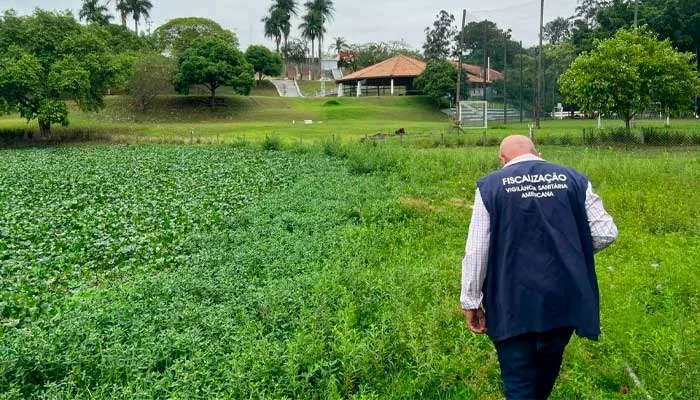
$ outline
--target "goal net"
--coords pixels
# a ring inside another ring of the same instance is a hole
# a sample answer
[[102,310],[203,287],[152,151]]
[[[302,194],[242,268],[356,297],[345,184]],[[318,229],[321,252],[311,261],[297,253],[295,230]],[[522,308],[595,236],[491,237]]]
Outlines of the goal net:
[[458,119],[460,127],[464,129],[488,129],[488,101],[460,101],[459,106],[460,111],[459,114]]

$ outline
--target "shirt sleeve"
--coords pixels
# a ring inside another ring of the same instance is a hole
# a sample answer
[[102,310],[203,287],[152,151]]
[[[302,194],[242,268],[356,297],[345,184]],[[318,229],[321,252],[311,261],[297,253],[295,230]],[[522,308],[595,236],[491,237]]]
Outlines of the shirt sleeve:
[[479,190],[477,188],[475,196],[471,221],[470,221],[468,237],[466,244],[465,255],[462,262],[462,278],[460,302],[463,309],[476,309],[480,307],[482,300],[482,287],[486,274],[489,246],[490,224],[490,217],[481,197]]
[[589,181],[586,193],[586,212],[593,242],[593,247],[596,252],[603,250],[615,241],[618,235],[618,230],[612,218],[604,208],[601,198],[593,192],[592,186]]

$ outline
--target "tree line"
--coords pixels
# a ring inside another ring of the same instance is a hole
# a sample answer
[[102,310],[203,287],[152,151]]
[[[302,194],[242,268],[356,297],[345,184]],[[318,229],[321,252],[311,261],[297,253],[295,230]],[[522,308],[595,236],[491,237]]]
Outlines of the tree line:
[[[659,102],[668,113],[688,113],[693,107],[693,99],[697,92],[697,70],[700,65],[700,2],[692,0],[647,0],[640,2],[621,0],[580,0],[573,16],[555,18],[544,26],[543,38],[546,42],[543,48],[544,69],[543,90],[544,110],[552,110],[558,102],[568,109],[580,109],[592,113],[616,114],[628,122],[653,102]],[[426,38],[422,51],[429,64],[425,76],[416,84],[438,100],[448,94],[455,96],[457,70],[449,61],[460,57],[465,62],[485,67],[488,59],[492,68],[504,72],[508,82],[498,81],[493,84],[499,88],[502,102],[532,110],[536,100],[537,46],[527,48],[512,38],[509,30],[500,29],[493,21],[469,21],[463,30],[457,28],[454,16],[444,10],[439,12],[433,25],[425,29]],[[634,51],[635,46],[641,53],[629,55],[622,50]],[[618,76],[613,73],[622,70],[627,72]]]
[[[68,11],[57,12],[37,9],[30,15],[21,16],[12,10],[5,11],[0,16],[0,113],[18,113],[29,121],[37,120],[41,135],[49,136],[53,124],[67,125],[69,121],[66,100],[72,100],[81,110],[96,112],[104,108],[104,94],[125,92],[133,97],[141,109],[147,108],[158,95],[175,92],[188,95],[193,87],[199,85],[206,87],[210,94],[211,107],[215,106],[216,90],[224,86],[230,87],[236,94],[248,95],[257,75],[259,80],[265,75],[278,76],[282,70],[282,58],[263,46],[250,46],[245,53],[241,51],[235,33],[223,28],[216,22],[203,18],[176,18],[159,27],[150,35],[137,35],[138,23],[150,10],[150,2],[129,1],[117,2],[117,8],[122,14],[122,23],[130,14],[136,23],[132,32],[122,24],[112,24],[106,6],[91,0],[85,0],[78,17],[88,23],[83,25]],[[140,12],[136,5],[145,6]]]
[[314,54],[318,54],[318,72],[321,77],[323,73],[323,40],[327,32],[326,24],[333,19],[335,12],[333,0],[311,0],[304,3],[305,14],[301,18],[301,22],[298,27],[302,39],[311,40],[310,48],[301,39],[293,39],[290,44],[290,37],[292,26],[292,18],[299,16],[299,3],[295,0],[274,0],[267,15],[262,19],[265,36],[273,40],[276,45],[276,51],[284,55],[285,59],[293,60],[299,63],[304,62],[310,49],[310,59],[314,59]]

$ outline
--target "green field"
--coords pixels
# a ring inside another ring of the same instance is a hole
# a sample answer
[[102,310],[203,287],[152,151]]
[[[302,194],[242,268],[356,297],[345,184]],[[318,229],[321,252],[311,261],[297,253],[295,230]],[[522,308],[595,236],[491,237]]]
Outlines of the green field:
[[[285,151],[264,151],[258,144],[215,146],[66,146],[0,151],[0,398],[101,398],[500,399],[499,371],[489,339],[471,335],[464,326],[458,304],[460,269],[476,178],[498,167],[495,148],[410,148],[391,142],[346,145],[329,140],[285,145]],[[632,367],[653,399],[690,399],[700,397],[700,258],[700,150],[692,148],[618,150],[544,146],[544,157],[587,172],[621,230],[619,241],[596,258],[602,295],[602,336],[599,342],[574,339],[567,351],[564,369],[552,398],[645,399],[625,371]],[[629,395],[619,393],[622,385],[629,387]]]
[[[57,136],[76,133],[107,141],[127,143],[167,143],[172,144],[195,143],[213,144],[218,143],[259,142],[268,137],[277,138],[288,144],[303,142],[320,142],[331,139],[346,142],[353,142],[379,134],[392,135],[402,127],[408,134],[401,139],[406,144],[415,147],[456,146],[474,144],[497,144],[502,137],[513,133],[528,134],[528,126],[531,122],[503,124],[492,120],[485,135],[483,130],[470,130],[457,134],[447,116],[439,111],[430,99],[412,96],[349,98],[298,98],[225,96],[218,98],[218,107],[212,112],[207,97],[188,97],[174,96],[161,98],[149,109],[144,112],[133,106],[127,98],[115,96],[106,98],[106,107],[101,113],[83,113],[73,108],[70,116],[71,124],[68,128],[53,127]],[[598,123],[593,120],[544,120],[535,137],[540,144],[581,144],[583,130],[594,131]],[[700,120],[673,120],[669,130],[663,129],[663,121],[657,120],[638,121],[633,135],[640,136],[642,128],[654,128],[684,135],[686,140],[666,141],[670,144],[700,144]],[[28,129],[38,131],[35,122],[28,124],[17,116],[0,116],[0,141],[7,132]],[[604,129],[621,129],[624,125],[621,120],[604,121]],[[304,120],[312,120],[312,124],[304,124]],[[660,137],[661,145],[666,139]]]

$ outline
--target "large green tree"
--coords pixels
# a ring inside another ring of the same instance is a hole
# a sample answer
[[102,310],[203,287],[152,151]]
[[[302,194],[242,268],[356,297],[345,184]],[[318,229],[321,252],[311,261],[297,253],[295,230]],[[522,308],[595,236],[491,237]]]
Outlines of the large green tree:
[[129,96],[135,100],[141,110],[146,109],[160,95],[172,93],[173,88],[172,77],[175,71],[175,67],[173,61],[169,58],[157,53],[141,54],[134,63],[132,73],[128,81],[127,88]]
[[177,58],[188,48],[193,41],[199,38],[215,38],[223,40],[233,47],[238,47],[239,43],[235,33],[223,28],[216,22],[207,18],[191,17],[185,18],[175,18],[160,26],[153,33],[153,38],[158,50],[169,54]]
[[65,100],[72,99],[83,111],[97,111],[104,107],[103,96],[109,86],[117,77],[118,68],[114,57],[106,44],[92,28],[81,26],[70,13],[49,12],[36,9],[32,15],[19,17],[11,12],[5,12],[0,19],[0,82],[0,96],[4,111],[16,111],[29,121],[37,119],[42,135],[49,135],[52,124],[57,123],[68,125],[68,109]]
[[455,17],[443,9],[437,15],[432,27],[425,27],[426,40],[423,46],[423,54],[427,60],[438,59],[446,59],[455,53],[455,40],[458,30],[455,25]]
[[454,97],[456,87],[457,71],[457,67],[448,61],[440,59],[429,61],[425,70],[415,81],[415,85],[416,89],[420,90],[437,102],[438,106],[442,103],[442,99],[448,96]]
[[561,92],[569,102],[576,104],[585,112],[615,113],[624,120],[629,130],[631,118],[643,111],[653,102],[659,102],[669,112],[689,109],[693,98],[700,89],[700,80],[692,65],[692,54],[677,52],[668,40],[662,41],[657,40],[656,35],[647,29],[621,29],[613,38],[603,41],[590,53],[579,56],[573,63],[570,69],[559,78]]
[[543,39],[548,41],[550,44],[555,45],[559,44],[570,37],[571,33],[571,23],[569,19],[563,17],[559,17],[545,24],[543,31]]
[[282,73],[283,63],[280,54],[271,52],[267,47],[256,45],[247,47],[245,54],[246,60],[252,65],[253,69],[258,76],[258,80],[257,84],[259,85],[264,76],[278,76]]
[[350,62],[346,66],[355,71],[370,66],[395,56],[400,55],[404,55],[418,59],[422,58],[421,54],[416,50],[412,48],[405,41],[388,41],[386,42],[372,42],[361,44],[356,44],[350,47],[353,48]]
[[175,77],[175,87],[178,92],[188,95],[192,85],[204,85],[210,92],[211,106],[214,110],[216,91],[220,87],[229,85],[236,93],[245,95],[249,94],[251,88],[255,81],[253,68],[246,60],[244,55],[234,46],[219,38],[206,37],[195,40],[179,59],[178,72]]
[[[485,64],[489,58],[493,69],[497,69],[502,67],[495,68],[495,67],[504,65],[504,48],[505,38],[508,37],[508,33],[500,28],[494,22],[487,20],[467,23],[463,32],[464,38],[464,47],[469,53],[464,59],[471,64],[481,65]],[[506,55],[508,60],[513,60],[516,55],[519,48],[519,43],[507,38]]]

